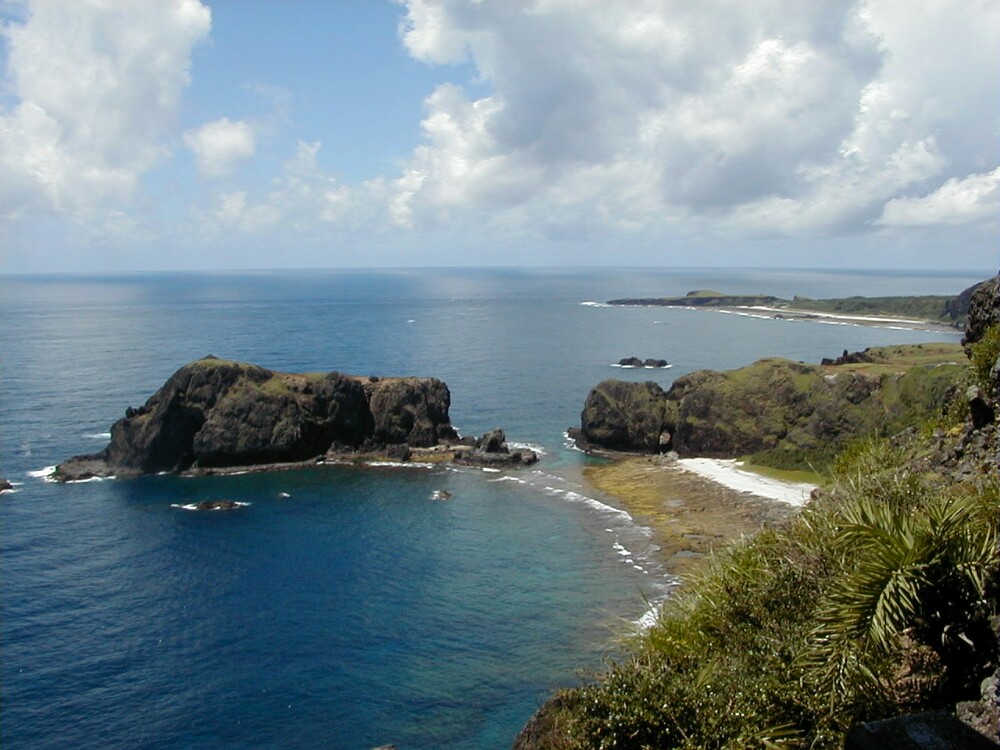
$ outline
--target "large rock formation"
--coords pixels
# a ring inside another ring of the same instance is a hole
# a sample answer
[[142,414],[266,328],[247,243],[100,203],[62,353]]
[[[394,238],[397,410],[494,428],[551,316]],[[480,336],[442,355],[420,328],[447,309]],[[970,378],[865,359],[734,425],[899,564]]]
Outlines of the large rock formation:
[[450,394],[445,384],[433,378],[363,378],[332,372],[325,374],[292,374],[276,372],[254,365],[208,357],[183,366],[140,408],[131,408],[111,429],[111,442],[101,453],[73,458],[57,467],[56,478],[64,480],[113,475],[122,476],[304,461],[320,457],[332,449],[403,445],[426,447],[457,437],[449,421]]
[[632,383],[614,380],[603,381],[589,393],[581,417],[581,428],[573,433],[584,447],[643,453],[674,451],[683,456],[733,457],[754,454],[773,466],[804,466],[829,459],[850,439],[874,432],[891,434],[942,408],[955,378],[954,366],[915,366],[898,372],[886,367],[859,371],[847,367],[810,365],[781,359],[763,359],[751,366],[727,372],[699,371],[677,379],[666,393],[654,382]]
[[984,281],[962,292],[958,299],[967,305],[968,324],[962,343],[967,353],[971,353],[971,345],[979,341],[989,327],[1000,323],[1000,274],[994,277]]

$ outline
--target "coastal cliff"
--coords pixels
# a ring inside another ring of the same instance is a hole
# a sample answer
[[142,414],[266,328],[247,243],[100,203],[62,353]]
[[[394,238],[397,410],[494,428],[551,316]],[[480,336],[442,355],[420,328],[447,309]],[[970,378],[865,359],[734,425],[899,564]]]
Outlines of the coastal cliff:
[[606,379],[589,392],[582,412],[580,429],[573,432],[582,447],[641,453],[676,451],[679,455],[727,458],[751,455],[779,468],[799,468],[828,462],[849,439],[871,433],[889,434],[918,424],[930,414],[939,414],[950,400],[963,354],[957,345],[916,345],[878,348],[816,366],[772,357],[743,368],[723,372],[703,370],[678,378],[666,392],[654,382],[633,383]]
[[713,455],[806,456],[820,438],[842,449],[825,465],[825,486],[793,517],[720,550],[666,600],[654,623],[591,683],[559,692],[539,709],[514,742],[514,750],[630,750],[637,748],[774,747],[842,748],[849,728],[861,723],[930,710],[947,710],[994,742],[998,735],[998,637],[1000,630],[1000,550],[998,546],[1000,441],[1000,278],[992,279],[968,293],[967,363],[947,364],[964,356],[957,345],[934,353],[918,346],[875,349],[845,354],[820,366],[769,359],[735,371],[692,373],[665,392],[653,383],[603,382],[589,394],[577,438],[594,446],[647,453],[666,449]]
[[209,356],[181,367],[142,407],[131,408],[112,426],[110,444],[100,453],[76,457],[57,466],[55,479],[68,481],[96,476],[122,476],[311,461],[332,451],[382,447],[397,452],[413,447],[429,447],[458,437],[449,420],[450,393],[445,383],[433,378],[384,378],[351,376],[335,372],[323,374],[280,373],[250,364],[224,360]]

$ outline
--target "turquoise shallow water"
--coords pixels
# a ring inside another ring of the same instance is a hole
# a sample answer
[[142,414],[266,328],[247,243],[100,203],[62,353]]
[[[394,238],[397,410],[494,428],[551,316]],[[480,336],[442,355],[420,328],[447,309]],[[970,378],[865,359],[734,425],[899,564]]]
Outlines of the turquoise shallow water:
[[[683,310],[615,309],[583,304],[616,297],[682,294],[694,288],[793,295],[955,293],[981,276],[725,271],[400,271],[9,278],[0,279],[0,472],[19,486],[0,500],[2,578],[0,735],[4,748],[109,747],[206,748],[365,748],[391,741],[401,748],[502,748],[550,690],[599,665],[606,645],[624,622],[637,618],[667,584],[651,557],[646,531],[578,483],[582,455],[565,446],[564,429],[577,422],[587,390],[603,378],[654,379],[664,385],[693,369],[735,367],[767,354],[808,360],[876,344],[942,340],[942,334],[776,321]],[[209,353],[285,370],[434,375],[450,384],[453,422],[466,434],[503,426],[511,439],[544,449],[541,466],[510,476],[470,470],[330,467],[322,470],[193,480],[168,477],[59,486],[28,475],[65,458],[102,447],[110,424],[130,405],[139,405],[182,363]],[[222,496],[250,503],[234,513],[192,513],[173,506]],[[667,357],[675,366],[665,371],[622,371],[609,364],[630,355]],[[454,495],[447,503],[431,498],[443,488]]]

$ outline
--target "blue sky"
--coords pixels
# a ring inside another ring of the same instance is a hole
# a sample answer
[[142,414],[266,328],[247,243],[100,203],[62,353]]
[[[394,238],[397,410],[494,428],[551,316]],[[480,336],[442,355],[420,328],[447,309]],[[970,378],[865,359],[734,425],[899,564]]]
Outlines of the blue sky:
[[0,0],[3,78],[0,93],[0,270],[7,272],[377,266],[752,266],[995,269],[1000,263],[1000,8],[987,0],[829,0],[823,3],[659,0],[142,0]]

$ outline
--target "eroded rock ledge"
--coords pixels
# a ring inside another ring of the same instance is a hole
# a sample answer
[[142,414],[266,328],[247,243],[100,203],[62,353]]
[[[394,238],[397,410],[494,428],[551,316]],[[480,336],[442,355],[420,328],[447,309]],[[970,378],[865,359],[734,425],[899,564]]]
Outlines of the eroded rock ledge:
[[275,372],[258,366],[209,356],[181,367],[142,407],[127,409],[125,416],[112,426],[110,443],[102,452],[72,458],[57,467],[55,479],[69,481],[105,476],[125,477],[164,472],[212,473],[234,467],[273,467],[316,462],[330,456],[374,454],[405,460],[413,449],[429,449],[453,443],[460,448],[459,437],[449,421],[450,393],[444,382],[433,378],[403,377],[359,377],[340,373],[296,374]]

